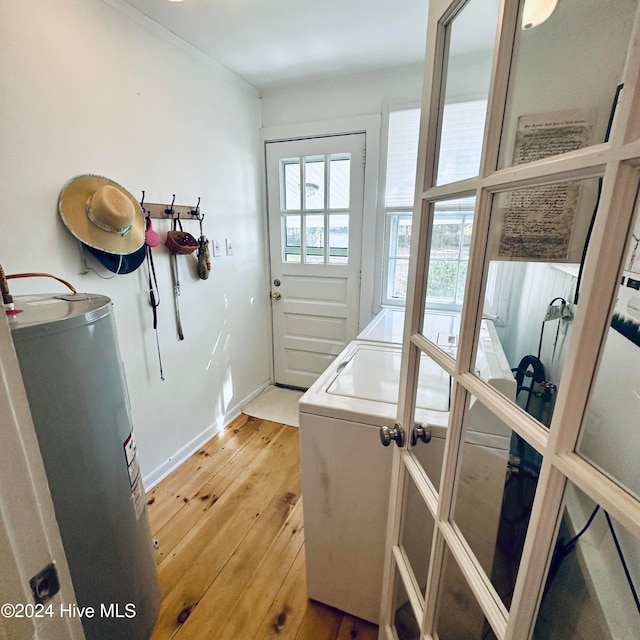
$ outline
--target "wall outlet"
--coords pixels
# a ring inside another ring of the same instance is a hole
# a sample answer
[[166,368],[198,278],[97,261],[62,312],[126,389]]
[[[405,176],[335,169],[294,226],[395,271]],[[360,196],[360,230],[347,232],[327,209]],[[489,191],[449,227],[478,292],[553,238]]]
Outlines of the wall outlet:
[[213,243],[213,256],[216,257],[220,257],[221,255],[221,248],[220,241],[218,240],[213,240],[212,245]]
[[233,255],[233,248],[231,240],[227,238],[225,241],[226,243],[226,252],[228,256]]

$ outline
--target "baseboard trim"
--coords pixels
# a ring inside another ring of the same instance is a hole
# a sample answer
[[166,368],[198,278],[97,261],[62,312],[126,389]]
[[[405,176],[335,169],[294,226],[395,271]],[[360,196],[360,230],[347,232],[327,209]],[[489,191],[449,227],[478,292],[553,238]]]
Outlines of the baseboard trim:
[[260,387],[234,406],[215,422],[206,428],[194,438],[178,450],[164,462],[142,478],[146,493],[150,490],[201,448],[205,444],[235,419],[242,412],[242,408],[248,404],[253,400],[272,383],[268,380]]

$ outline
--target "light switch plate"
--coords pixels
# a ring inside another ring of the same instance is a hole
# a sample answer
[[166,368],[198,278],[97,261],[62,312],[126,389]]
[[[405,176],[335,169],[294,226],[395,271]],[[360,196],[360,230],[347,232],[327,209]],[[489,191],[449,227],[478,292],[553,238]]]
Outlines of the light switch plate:
[[220,241],[214,239],[213,242],[213,256],[216,257],[220,257],[221,255],[221,248]]
[[233,248],[231,240],[227,238],[225,241],[226,243],[226,252],[228,256],[233,255]]

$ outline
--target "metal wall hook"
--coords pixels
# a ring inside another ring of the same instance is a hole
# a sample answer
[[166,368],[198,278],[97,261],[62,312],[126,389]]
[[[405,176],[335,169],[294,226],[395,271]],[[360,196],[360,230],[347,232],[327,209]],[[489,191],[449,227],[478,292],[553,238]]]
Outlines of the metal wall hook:
[[[171,203],[170,207],[171,208],[165,209],[165,214],[171,216],[175,215],[174,205],[175,201],[175,194],[173,194],[172,202]],[[179,213],[178,216],[179,218]]]
[[142,198],[140,202],[140,206],[142,210],[143,214],[147,213],[144,207],[145,194],[145,190],[142,190]]
[[204,215],[201,216],[199,209],[200,205],[200,201],[201,199],[202,198],[198,197],[196,208],[189,211],[189,214],[193,217],[201,221],[204,217]]

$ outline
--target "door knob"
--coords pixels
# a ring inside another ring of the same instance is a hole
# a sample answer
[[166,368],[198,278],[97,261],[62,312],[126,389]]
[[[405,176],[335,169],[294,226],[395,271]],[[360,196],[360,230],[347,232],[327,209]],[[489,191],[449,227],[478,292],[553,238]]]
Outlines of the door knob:
[[417,422],[412,429],[411,444],[413,446],[417,445],[418,439],[424,443],[428,443],[432,437],[430,428]]
[[395,441],[398,447],[402,447],[404,444],[404,433],[400,425],[396,423],[392,428],[385,426],[381,426],[379,435],[382,445],[386,447],[390,445],[391,441]]
[[272,298],[277,301],[281,299],[281,293],[279,292],[275,292],[272,294]]

